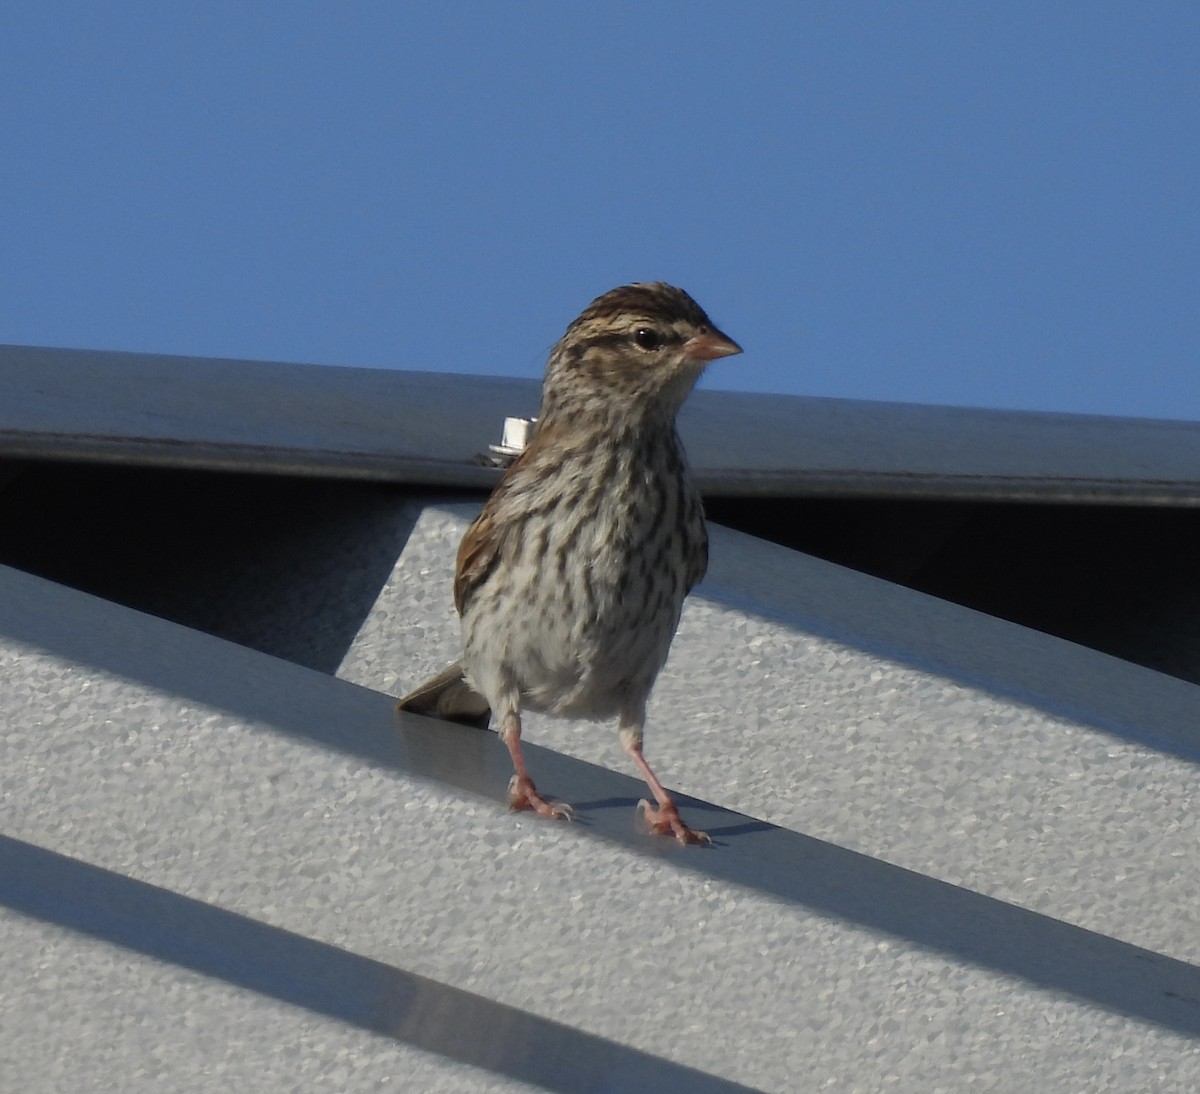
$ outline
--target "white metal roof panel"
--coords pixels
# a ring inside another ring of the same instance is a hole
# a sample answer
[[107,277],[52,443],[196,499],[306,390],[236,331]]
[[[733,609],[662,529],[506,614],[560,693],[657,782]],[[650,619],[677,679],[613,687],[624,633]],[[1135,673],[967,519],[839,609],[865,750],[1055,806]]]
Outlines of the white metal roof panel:
[[[104,1029],[106,1066],[151,1088],[193,1086],[198,1046],[220,1039],[222,999],[251,1018],[231,1052],[281,1075],[275,1033],[291,1029],[278,1003],[304,1014],[309,1059],[365,1052],[368,1070],[345,1089],[373,1087],[378,1056],[358,1039],[362,1029],[396,1039],[399,1050],[438,1051],[451,1068],[471,1064],[504,1089],[524,1080],[553,1090],[794,1089],[799,1075],[813,1088],[927,1090],[972,1081],[986,1088],[1192,1090],[1200,1083],[1200,966],[1194,910],[1197,822],[1191,807],[1200,689],[717,527],[710,578],[693,600],[651,709],[647,752],[718,846],[688,849],[643,834],[633,808],[642,784],[587,760],[620,763],[613,727],[532,721],[529,760],[542,788],[576,804],[581,822],[557,825],[504,811],[508,756],[492,734],[394,715],[385,695],[10,570],[0,570],[0,684],[6,721],[0,736],[0,799],[5,803],[0,901],[35,925],[21,940],[56,939],[63,964],[110,983],[116,950],[159,962],[147,1006],[169,1006],[184,1049],[163,1054],[145,1046],[137,995],[121,995],[131,1020],[97,1027],[65,996],[67,1020],[47,1031],[39,1006],[61,981],[52,962],[6,991],[0,1045],[54,1060],[103,1058],[81,1030]],[[409,682],[453,653],[455,627],[445,583],[453,544],[471,511],[427,508],[341,671],[379,687]],[[479,1010],[463,1032],[460,992]],[[430,994],[401,1007],[417,977]],[[86,944],[64,948],[62,930],[80,932]]]

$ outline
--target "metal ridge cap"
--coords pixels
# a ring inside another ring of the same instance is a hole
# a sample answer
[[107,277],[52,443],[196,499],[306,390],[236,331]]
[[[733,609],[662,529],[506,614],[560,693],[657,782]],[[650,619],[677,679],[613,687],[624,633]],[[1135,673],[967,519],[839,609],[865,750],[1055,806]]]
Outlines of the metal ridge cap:
[[373,480],[428,485],[490,487],[500,478],[498,469],[466,460],[448,460],[407,453],[254,445],[245,443],[103,435],[28,433],[0,430],[0,458],[95,462],[109,464],[200,469],[231,472],[258,473]]
[[1200,506],[1200,480],[1119,479],[1046,475],[994,475],[965,473],[884,471],[856,469],[756,469],[714,468],[693,466],[693,479],[703,494],[737,497],[796,497],[801,496],[954,500],[1056,502],[1145,505]]
[[[95,461],[100,463],[365,480],[489,490],[500,478],[500,470],[469,459],[447,459],[411,453],[358,449],[305,448],[207,440],[96,434],[62,434],[0,430],[0,458]],[[752,469],[693,466],[693,478],[702,494],[733,497],[829,497],[1182,506],[1200,506],[1200,481],[1045,475],[1002,475],[823,468]]]
[[[725,403],[733,409],[788,406],[870,413],[1005,420],[1026,419],[1047,424],[1057,421],[1069,425],[1120,423],[1157,429],[1182,427],[1200,432],[1200,421],[1099,414],[1071,411],[987,407],[947,403],[928,403],[795,393],[775,393],[704,387],[693,393],[682,412],[685,419],[699,412],[705,415]],[[22,354],[57,355],[82,363],[90,359],[125,360],[132,364],[149,365],[168,362],[202,368],[247,367],[266,371],[295,370],[329,376],[371,375],[378,378],[393,377],[398,384],[428,379],[474,386],[481,382],[525,389],[539,384],[541,379],[494,373],[474,373],[389,366],[328,364],[134,350],[0,343],[0,376],[6,361]]]
[[1119,424],[1152,428],[1182,428],[1200,432],[1200,421],[1181,418],[1158,418],[1134,415],[1102,414],[1080,411],[1010,407],[991,407],[959,403],[917,402],[888,399],[870,399],[801,393],[777,393],[704,387],[695,391],[684,405],[682,416],[698,411],[706,413],[719,408],[709,405],[727,401],[739,409],[749,409],[752,403],[768,409],[782,404],[803,405],[816,411],[842,411],[855,414],[907,415],[935,418],[989,419],[999,421],[1023,419],[1043,425],[1061,424],[1065,426]]
[[482,382],[510,385],[517,389],[540,386],[542,378],[496,373],[472,373],[426,368],[413,368],[392,364],[368,365],[328,364],[230,356],[212,356],[141,350],[99,349],[0,343],[0,376],[4,375],[5,366],[15,367],[31,357],[59,359],[57,363],[73,367],[110,363],[133,367],[152,368],[165,366],[193,368],[200,371],[224,372],[232,368],[243,370],[239,375],[246,376],[257,370],[266,373],[302,372],[313,376],[321,375],[329,378],[363,376],[386,380],[394,379],[402,385],[405,380],[420,381],[430,379],[460,381],[473,387]]

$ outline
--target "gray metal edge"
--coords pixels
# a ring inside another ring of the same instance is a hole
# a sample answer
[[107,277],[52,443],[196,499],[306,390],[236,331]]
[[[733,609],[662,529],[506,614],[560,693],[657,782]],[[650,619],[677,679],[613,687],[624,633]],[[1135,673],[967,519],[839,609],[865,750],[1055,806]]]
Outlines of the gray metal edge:
[[[573,827],[582,839],[601,839],[662,860],[665,866],[691,871],[901,939],[959,961],[995,970],[1105,1009],[1192,1035],[1200,1035],[1200,969],[1190,964],[934,878],[686,796],[678,799],[715,839],[712,848],[682,847],[631,828],[627,818],[644,788],[636,779],[530,744],[530,761],[587,820]],[[395,712],[392,698],[6,568],[0,568],[4,592],[0,632],[64,658],[190,699],[409,776],[435,781],[496,802],[510,774],[506,755],[492,734]],[[0,900],[15,906],[30,898],[18,880],[0,875]],[[62,922],[69,912],[52,900],[45,915]],[[352,1014],[362,1003],[355,995],[339,1004]],[[222,955],[208,973],[228,977]],[[337,990],[354,992],[352,983]]]
[[[478,461],[488,444],[498,440],[504,416],[535,414],[539,385],[529,379],[177,357],[119,352],[0,346],[0,457],[77,460],[352,478],[474,488],[494,484],[498,473]],[[794,495],[909,497],[1183,505],[1200,504],[1200,424],[700,390],[686,403],[679,422],[698,482],[706,493],[768,497]]]

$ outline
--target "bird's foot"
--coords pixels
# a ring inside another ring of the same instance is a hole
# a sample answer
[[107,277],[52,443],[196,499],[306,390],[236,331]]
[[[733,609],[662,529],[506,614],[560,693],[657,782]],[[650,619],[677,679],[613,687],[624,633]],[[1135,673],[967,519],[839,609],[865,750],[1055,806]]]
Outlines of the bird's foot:
[[531,809],[540,814],[555,819],[574,820],[574,810],[570,805],[560,802],[549,802],[538,793],[531,778],[514,775],[509,784],[509,808],[513,811]]
[[644,814],[652,833],[659,835],[673,834],[676,840],[681,843],[711,844],[712,840],[707,833],[692,829],[683,822],[675,805],[671,802],[656,807],[644,799],[638,802],[638,809]]

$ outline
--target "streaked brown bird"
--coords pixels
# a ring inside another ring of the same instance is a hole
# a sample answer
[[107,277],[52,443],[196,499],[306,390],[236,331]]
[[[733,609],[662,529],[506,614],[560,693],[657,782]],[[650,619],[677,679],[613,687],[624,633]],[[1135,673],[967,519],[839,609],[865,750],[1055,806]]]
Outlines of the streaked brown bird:
[[535,432],[529,444],[507,471],[460,543],[453,597],[463,625],[462,659],[400,700],[397,708],[460,721],[485,720],[492,711],[516,769],[509,787],[509,806],[557,818],[572,816],[570,806],[543,798],[527,771],[520,743],[522,709],[591,720],[618,716],[621,743],[648,784],[655,803],[638,802],[653,831],[687,842],[709,842],[706,834],[690,829],[642,754],[646,703],[675,633],[686,594],[706,573],[708,544],[701,500],[688,475],[685,454],[676,429],[676,414],[709,361],[741,352],[685,291],[660,282],[621,286],[597,298],[568,328],[549,356]]

